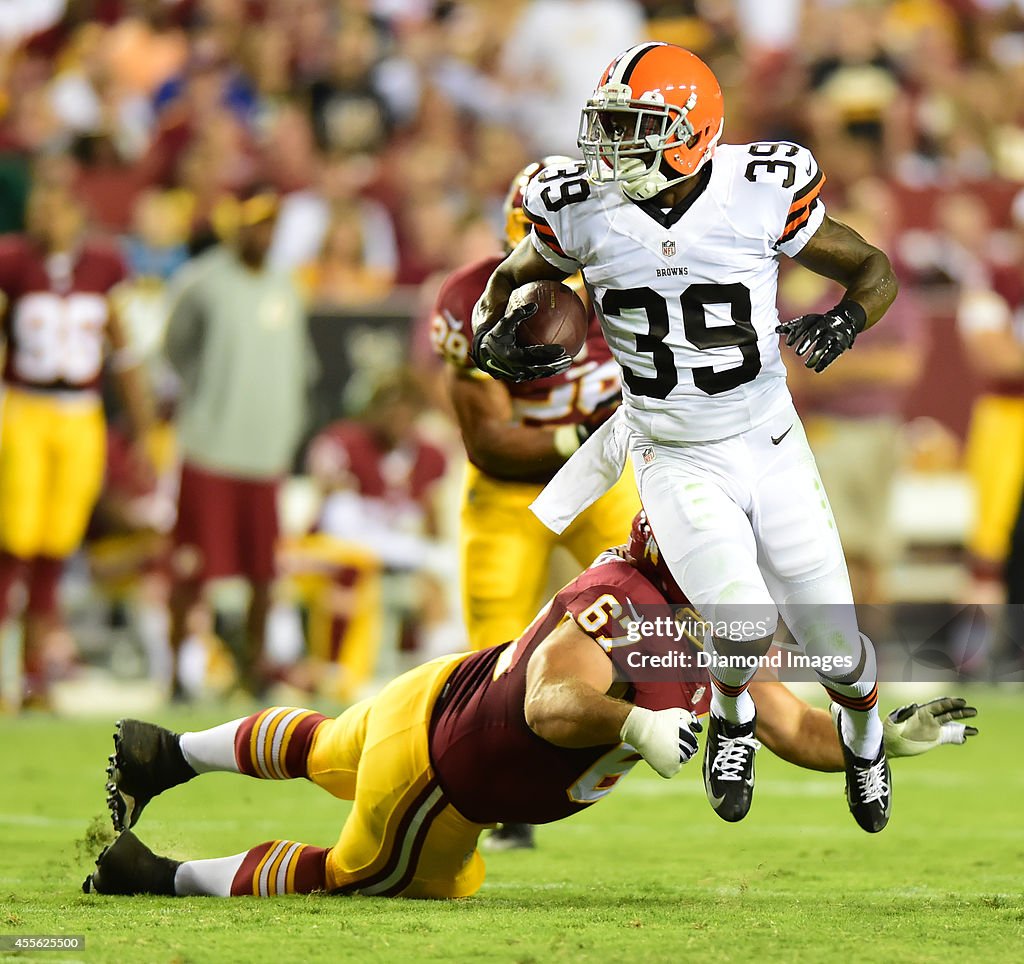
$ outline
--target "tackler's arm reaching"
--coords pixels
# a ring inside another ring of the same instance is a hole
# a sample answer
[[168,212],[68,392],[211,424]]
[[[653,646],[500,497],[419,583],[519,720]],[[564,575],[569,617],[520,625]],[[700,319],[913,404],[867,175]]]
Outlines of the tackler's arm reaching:
[[[831,772],[844,770],[843,758],[835,724],[828,711],[811,707],[776,680],[751,683],[751,690],[758,707],[756,737],[777,756],[803,768]],[[912,704],[898,708],[883,718],[883,736],[887,757],[892,758],[918,755],[945,744],[961,744],[979,732],[976,727],[958,721],[975,718],[977,710],[961,698],[943,697],[921,705]]]
[[697,718],[686,709],[674,708],[656,711],[643,708],[607,695],[614,682],[614,670],[611,662],[597,643],[578,628],[574,622],[567,620],[540,645],[530,658],[524,712],[527,724],[538,736],[557,746],[575,748],[624,742],[635,748],[654,770],[667,779],[673,776],[698,752],[697,734],[702,728]]

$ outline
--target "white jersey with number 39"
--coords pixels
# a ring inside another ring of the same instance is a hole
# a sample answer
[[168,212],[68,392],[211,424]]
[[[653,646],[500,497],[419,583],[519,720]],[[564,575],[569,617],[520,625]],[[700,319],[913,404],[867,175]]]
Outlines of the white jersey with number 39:
[[525,195],[525,209],[533,222],[532,243],[545,260],[568,273],[582,270],[610,349],[623,371],[625,416],[630,427],[650,438],[671,441],[705,441],[732,436],[760,424],[791,403],[776,334],[778,257],[797,255],[822,223],[825,208],[818,196],[825,178],[809,150],[791,143],[758,143],[747,145],[719,145],[713,160],[699,172],[697,188],[672,210],[626,198],[617,183],[591,184],[581,164],[547,169],[532,180]]

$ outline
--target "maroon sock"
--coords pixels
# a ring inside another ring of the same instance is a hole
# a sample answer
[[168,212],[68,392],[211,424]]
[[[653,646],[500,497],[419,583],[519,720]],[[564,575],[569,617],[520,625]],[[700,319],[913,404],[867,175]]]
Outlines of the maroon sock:
[[24,561],[9,553],[0,551],[0,623],[8,616],[9,598],[11,589],[20,576],[24,565]]
[[241,722],[234,739],[235,756],[240,772],[252,776],[267,779],[305,778],[308,774],[307,762],[316,729],[328,718],[313,711],[289,707],[272,707],[247,718]]
[[326,863],[329,850],[284,840],[276,840],[261,844],[248,851],[234,877],[231,886],[231,896],[270,896],[289,893],[306,894],[328,889]]
[[31,614],[40,616],[53,615],[57,609],[57,591],[65,560],[47,556],[36,556],[29,563],[27,611]]

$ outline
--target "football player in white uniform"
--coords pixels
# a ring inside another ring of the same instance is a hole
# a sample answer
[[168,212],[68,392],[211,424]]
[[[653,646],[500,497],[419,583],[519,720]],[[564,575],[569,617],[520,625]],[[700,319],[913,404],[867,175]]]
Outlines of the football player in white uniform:
[[[785,380],[778,333],[818,372],[853,346],[857,333],[878,321],[896,296],[897,284],[887,256],[827,214],[818,194],[825,179],[810,151],[792,143],[718,144],[724,121],[721,89],[712,71],[694,55],[671,44],[645,43],[623,52],[609,66],[583,112],[579,141],[584,162],[545,170],[532,181],[524,205],[533,222],[532,234],[496,269],[474,311],[474,359],[480,369],[509,382],[549,375],[567,368],[571,358],[558,346],[518,346],[515,329],[535,309],[529,305],[506,314],[510,292],[531,280],[561,279],[581,269],[608,343],[623,372],[623,407],[557,474],[533,508],[556,532],[608,485],[630,452],[644,506],[675,579],[705,618],[715,624],[712,708],[704,762],[706,792],[717,813],[728,821],[742,820],[750,806],[754,784],[755,706],[746,688],[771,640],[780,612],[839,709],[838,724],[846,760],[848,803],[857,822],[870,833],[883,829],[890,814],[891,782],[877,709],[876,665],[872,644],[858,632],[847,571],[836,526]],[[847,288],[836,308],[780,324],[776,306],[778,259],[784,254]]]

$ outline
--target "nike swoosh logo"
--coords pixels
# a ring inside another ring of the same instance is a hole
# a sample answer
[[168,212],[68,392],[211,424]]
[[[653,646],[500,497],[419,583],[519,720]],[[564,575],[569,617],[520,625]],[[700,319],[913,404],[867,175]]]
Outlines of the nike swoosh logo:
[[792,425],[778,437],[772,436],[771,439],[773,445],[777,445],[781,443],[785,437],[789,434],[793,426]]

